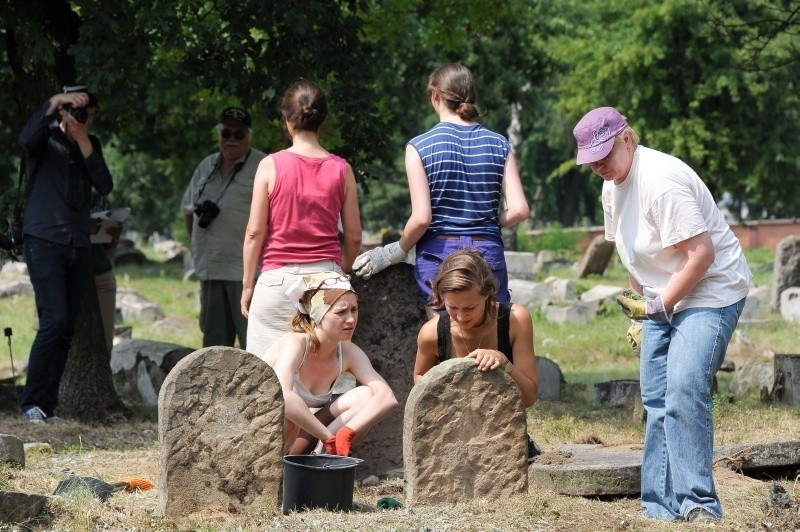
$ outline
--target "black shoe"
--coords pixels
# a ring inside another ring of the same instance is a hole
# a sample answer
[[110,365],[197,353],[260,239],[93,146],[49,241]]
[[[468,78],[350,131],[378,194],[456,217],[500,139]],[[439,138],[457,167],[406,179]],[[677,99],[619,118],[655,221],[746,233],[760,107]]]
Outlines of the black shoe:
[[685,517],[686,522],[708,522],[719,521],[720,517],[703,508],[698,506],[689,511]]
[[527,463],[530,464],[534,462],[536,457],[540,455],[542,451],[536,443],[532,439],[529,434],[527,436]]

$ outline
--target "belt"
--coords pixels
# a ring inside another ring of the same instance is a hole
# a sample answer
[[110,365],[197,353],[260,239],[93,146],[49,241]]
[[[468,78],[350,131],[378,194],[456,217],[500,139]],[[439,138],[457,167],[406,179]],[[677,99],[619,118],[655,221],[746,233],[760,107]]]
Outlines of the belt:
[[463,237],[466,237],[476,241],[482,241],[489,240],[489,238],[481,236],[459,235],[438,235],[433,238],[438,239],[453,240],[457,240]]

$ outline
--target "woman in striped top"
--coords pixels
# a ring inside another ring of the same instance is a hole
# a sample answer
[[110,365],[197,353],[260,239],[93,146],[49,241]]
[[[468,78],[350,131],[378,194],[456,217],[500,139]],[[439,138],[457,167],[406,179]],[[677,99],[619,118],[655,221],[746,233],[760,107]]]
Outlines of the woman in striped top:
[[[477,96],[471,72],[462,64],[446,64],[431,74],[427,88],[430,101],[440,120],[432,129],[410,140],[406,147],[405,163],[411,199],[412,211],[399,241],[362,253],[355,261],[353,267],[355,274],[367,279],[390,265],[403,261],[410,250],[416,245],[415,278],[421,300],[428,306],[431,294],[431,282],[443,260],[451,253],[462,248],[477,249],[489,264],[500,285],[496,298],[503,303],[509,300],[507,273],[500,228],[512,226],[527,218],[529,210],[520,179],[517,164],[508,142],[503,136],[488,129],[478,122],[481,114],[475,103]],[[426,306],[429,318],[436,314],[432,308]]]

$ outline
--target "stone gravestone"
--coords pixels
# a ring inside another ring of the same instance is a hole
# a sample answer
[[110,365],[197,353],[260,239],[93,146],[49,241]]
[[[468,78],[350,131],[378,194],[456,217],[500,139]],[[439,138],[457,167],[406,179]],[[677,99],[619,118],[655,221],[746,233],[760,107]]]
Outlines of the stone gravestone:
[[539,376],[538,399],[545,400],[558,400],[560,397],[562,383],[565,383],[565,379],[561,370],[557,363],[549,358],[537,356],[536,358],[538,378]]
[[243,512],[250,508],[279,508],[283,473],[283,430],[284,406],[280,385],[272,369],[257,357],[240,349],[228,347],[210,347],[198,350],[180,361],[167,376],[159,395],[159,434],[160,448],[158,482],[158,506],[161,513],[171,518],[181,518],[198,511]]
[[781,397],[783,402],[795,407],[800,407],[800,354],[775,354],[774,359],[775,374],[781,376],[781,382],[782,390]]
[[453,503],[476,499],[494,500],[527,493],[528,482],[526,452],[526,416],[520,393],[512,379],[503,371],[481,372],[476,369],[473,360],[460,358],[447,360],[431,369],[410,392],[405,408],[403,434],[403,456],[405,464],[405,500],[407,506],[442,503]]
[[785,289],[780,295],[780,314],[783,319],[788,322],[800,323],[800,287],[793,286]]
[[577,266],[576,270],[579,278],[583,278],[591,274],[595,274],[602,275],[607,267],[615,249],[615,242],[606,241],[603,235],[599,235],[593,239]]
[[781,294],[786,288],[800,286],[800,238],[793,236],[788,236],[780,241],[776,246],[774,262],[771,295],[771,306],[775,311],[779,310]]
[[391,470],[403,467],[402,450],[403,411],[406,399],[413,385],[413,369],[415,360],[417,333],[426,320],[424,307],[419,299],[413,275],[413,266],[403,263],[390,267],[366,281],[353,275],[352,283],[359,300],[359,320],[353,340],[367,355],[376,371],[387,381],[399,403],[398,407],[386,418],[371,429],[364,438],[353,446],[352,455],[365,460],[355,471],[359,479],[371,475],[384,476]]
[[0,463],[8,464],[14,466],[25,467],[25,455],[24,446],[22,440],[13,435],[5,434],[0,434]]

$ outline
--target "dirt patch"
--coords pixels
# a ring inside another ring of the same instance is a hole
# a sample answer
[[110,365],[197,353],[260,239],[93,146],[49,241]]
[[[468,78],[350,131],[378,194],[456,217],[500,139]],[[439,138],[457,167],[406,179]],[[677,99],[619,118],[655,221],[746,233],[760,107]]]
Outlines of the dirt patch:
[[[383,480],[374,486],[357,486],[354,495],[355,511],[348,513],[313,511],[283,516],[279,511],[256,509],[246,514],[199,513],[180,523],[159,516],[157,510],[157,490],[114,493],[106,504],[95,499],[54,498],[50,516],[39,524],[31,523],[31,529],[88,530],[191,530],[195,529],[236,530],[243,529],[322,530],[538,530],[580,532],[603,530],[675,531],[676,524],[643,519],[638,497],[572,497],[531,486],[528,494],[499,501],[478,500],[450,505],[419,506],[413,509],[377,510],[376,502],[388,496],[404,504],[404,484],[402,479]],[[34,425],[20,420],[14,415],[0,414],[0,432],[13,434],[27,442],[47,442],[53,447],[54,453],[29,453],[25,469],[3,469],[0,479],[2,489],[52,495],[58,483],[73,474],[114,482],[122,476],[141,476],[156,483],[158,460],[158,430],[155,421],[142,419],[110,426],[88,425],[72,422],[55,425]],[[714,469],[717,488],[725,511],[725,518],[715,530],[795,530],[800,528],[800,483],[788,480],[781,483],[791,504],[788,508],[779,506],[768,482],[747,477],[723,467]],[[568,459],[570,453],[563,453],[562,459]]]

